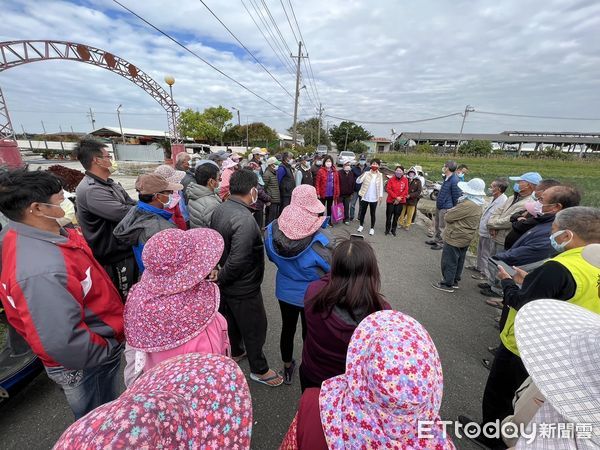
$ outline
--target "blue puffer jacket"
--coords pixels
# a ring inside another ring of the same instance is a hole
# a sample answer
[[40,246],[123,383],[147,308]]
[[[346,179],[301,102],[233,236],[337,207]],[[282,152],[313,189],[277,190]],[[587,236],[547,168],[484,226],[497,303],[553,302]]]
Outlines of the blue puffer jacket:
[[330,271],[331,253],[333,242],[327,230],[320,229],[312,236],[299,240],[290,240],[279,230],[277,221],[273,221],[267,228],[267,233],[265,241],[265,247],[268,258],[278,267],[276,278],[276,295],[277,299],[296,306],[303,307],[305,293],[310,283],[320,278]]
[[538,218],[538,224],[523,234],[514,244],[510,249],[495,255],[495,258],[503,261],[507,264],[511,266],[515,265],[519,266],[536,262],[555,256],[556,252],[550,243],[551,228],[555,217],[554,213],[548,215],[544,215]]
[[440,191],[437,198],[436,205],[436,209],[450,209],[454,207],[458,202],[459,197],[462,195],[462,191],[458,187],[459,178],[454,173],[446,180],[445,180],[441,186]]

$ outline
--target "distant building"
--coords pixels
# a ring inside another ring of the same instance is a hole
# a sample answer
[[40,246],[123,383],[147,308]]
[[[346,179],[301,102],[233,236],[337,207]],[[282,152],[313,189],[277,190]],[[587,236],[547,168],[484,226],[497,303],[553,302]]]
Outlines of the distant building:
[[[279,141],[279,147],[283,147],[292,145],[293,141],[293,137],[292,136],[281,133],[277,133]],[[297,134],[297,138],[296,141],[297,145],[302,146],[306,145],[305,144],[305,140],[303,135]]]
[[363,144],[367,145],[368,149],[367,153],[389,152],[391,148],[392,142],[389,138],[379,137],[375,137],[369,140],[361,141]]
[[[139,129],[129,128],[122,128],[124,138],[127,144],[142,145],[146,145],[170,139],[168,132],[160,130]],[[90,133],[91,135],[112,140],[117,143],[120,143],[122,138],[120,127],[102,127]]]

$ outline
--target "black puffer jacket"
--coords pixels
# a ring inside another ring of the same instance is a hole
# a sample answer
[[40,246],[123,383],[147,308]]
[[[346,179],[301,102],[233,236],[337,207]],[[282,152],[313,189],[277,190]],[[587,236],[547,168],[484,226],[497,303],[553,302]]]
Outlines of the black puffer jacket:
[[220,262],[221,267],[218,277],[218,282],[222,295],[232,297],[254,296],[260,289],[263,279],[265,264],[264,246],[260,230],[252,214],[253,210],[235,196],[233,196],[217,207],[213,213],[211,221],[211,228],[219,232],[224,240],[224,250]]

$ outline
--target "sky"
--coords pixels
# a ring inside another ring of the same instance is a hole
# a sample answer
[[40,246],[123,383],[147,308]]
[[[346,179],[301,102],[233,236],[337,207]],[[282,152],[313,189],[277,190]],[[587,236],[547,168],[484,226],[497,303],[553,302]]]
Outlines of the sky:
[[[600,118],[600,2],[593,0],[502,0],[401,0],[203,0],[285,89],[280,86],[209,12],[200,0],[180,0],[176,2],[119,0],[126,6],[173,37],[207,61],[279,108],[264,102],[177,45],[110,0],[16,0],[2,1],[0,41],[35,39],[67,40],[101,48],[129,61],[166,88],[164,75],[174,76],[173,97],[180,107],[200,110],[219,105],[240,110],[241,122],[263,121],[282,133],[292,125],[296,70],[290,53],[297,54],[300,32],[304,39],[303,54],[309,53],[302,66],[299,119],[314,117],[320,101],[324,109],[323,126],[340,123],[335,117],[368,122],[403,122],[460,112],[469,104],[477,111],[573,118]],[[105,69],[70,61],[44,61],[23,65],[0,72],[0,83],[16,131],[42,132],[42,121],[47,133],[71,130],[87,132],[93,128],[87,113],[93,109],[97,127],[118,126],[116,108],[120,103],[123,127],[167,130],[166,113],[150,95],[128,80]],[[507,130],[600,132],[600,120],[555,120],[498,116],[473,112],[466,118],[464,132],[499,132]],[[462,116],[454,116],[446,119],[412,124],[361,124],[376,136],[389,137],[392,131],[460,131]],[[279,29],[271,25],[269,12]],[[301,31],[296,26],[290,3]]]

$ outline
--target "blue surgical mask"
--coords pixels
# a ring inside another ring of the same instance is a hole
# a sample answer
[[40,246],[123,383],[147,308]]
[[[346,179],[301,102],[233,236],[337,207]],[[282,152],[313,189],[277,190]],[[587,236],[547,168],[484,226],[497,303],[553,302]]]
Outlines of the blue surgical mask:
[[516,193],[519,193],[520,192],[520,188],[518,183],[515,183],[513,187],[513,191]]
[[556,237],[566,232],[568,230],[559,230],[551,235],[549,239],[552,246],[558,253],[560,253],[564,252],[567,245],[572,241],[572,237],[568,240],[562,243],[558,243],[556,240]]
[[459,175],[458,173],[458,178],[462,181],[464,181],[465,177],[464,173],[460,173]]

